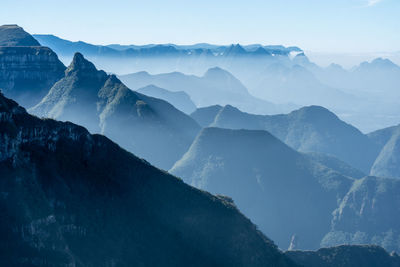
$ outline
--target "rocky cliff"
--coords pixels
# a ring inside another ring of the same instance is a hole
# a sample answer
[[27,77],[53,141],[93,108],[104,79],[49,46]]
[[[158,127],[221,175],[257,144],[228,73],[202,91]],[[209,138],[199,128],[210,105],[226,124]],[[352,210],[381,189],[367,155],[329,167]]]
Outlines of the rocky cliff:
[[26,107],[30,107],[38,103],[46,94],[53,84],[63,76],[65,67],[58,58],[56,54],[50,49],[42,46],[21,28],[17,26],[11,27],[7,26],[0,26],[0,88],[6,96],[14,99]]

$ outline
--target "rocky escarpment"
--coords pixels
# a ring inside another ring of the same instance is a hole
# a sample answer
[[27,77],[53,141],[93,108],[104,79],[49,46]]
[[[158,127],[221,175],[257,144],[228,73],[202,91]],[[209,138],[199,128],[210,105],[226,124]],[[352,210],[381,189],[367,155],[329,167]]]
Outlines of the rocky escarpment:
[[0,88],[6,96],[14,99],[26,107],[30,107],[38,103],[46,94],[53,84],[63,76],[65,67],[58,58],[56,54],[49,48],[40,46],[40,44],[21,28],[16,26],[9,30],[3,30],[9,26],[0,26]]
[[179,179],[161,171],[122,149],[104,136],[92,135],[84,128],[70,123],[63,123],[48,119],[44,120],[30,115],[13,101],[0,95],[0,215],[0,266],[296,266],[286,257],[246,218],[230,202],[186,185]]

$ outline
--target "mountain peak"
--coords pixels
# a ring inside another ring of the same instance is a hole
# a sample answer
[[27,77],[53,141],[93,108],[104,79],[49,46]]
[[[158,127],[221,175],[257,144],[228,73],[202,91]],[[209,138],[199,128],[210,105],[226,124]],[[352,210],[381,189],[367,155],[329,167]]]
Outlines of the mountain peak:
[[224,77],[230,76],[228,77],[233,77],[233,75],[229,72],[219,67],[211,67],[213,68],[208,69],[204,75],[203,76],[203,77],[208,78],[214,78],[212,79]]
[[244,54],[248,52],[239,44],[235,44],[237,45],[232,44],[232,45],[228,47],[225,53],[226,55],[233,54]]
[[257,48],[253,53],[253,54],[262,55],[271,55],[271,53],[269,52],[264,48],[260,46],[260,47]]
[[25,32],[23,28],[15,24],[11,24],[7,25],[4,25],[0,26],[0,46],[40,46],[40,43],[29,34]]
[[76,71],[95,72],[97,72],[95,65],[86,59],[84,57],[81,53],[77,52],[75,54],[71,63],[67,69],[66,72],[67,74]]

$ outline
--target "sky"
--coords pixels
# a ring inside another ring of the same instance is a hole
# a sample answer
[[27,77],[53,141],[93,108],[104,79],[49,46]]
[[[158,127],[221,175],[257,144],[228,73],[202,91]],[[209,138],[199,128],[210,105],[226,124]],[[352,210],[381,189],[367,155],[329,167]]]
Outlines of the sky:
[[18,24],[30,33],[45,34],[53,34],[65,39],[76,41],[80,40],[96,44],[109,44],[113,43],[130,44],[165,43],[188,44],[204,42],[216,44],[229,44],[233,43],[248,44],[252,43],[293,45],[315,53],[375,53],[400,51],[400,0],[248,0],[244,1],[226,0],[169,0],[165,1],[147,0],[143,1],[131,0],[68,0],[0,0],[0,24]]

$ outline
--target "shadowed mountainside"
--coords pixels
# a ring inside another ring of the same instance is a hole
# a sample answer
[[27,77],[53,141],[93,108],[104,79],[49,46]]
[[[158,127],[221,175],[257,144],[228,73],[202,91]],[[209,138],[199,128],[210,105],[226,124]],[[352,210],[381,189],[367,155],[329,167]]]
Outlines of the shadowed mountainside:
[[217,113],[211,126],[232,129],[252,129],[267,130],[284,142],[296,150],[303,152],[317,152],[332,155],[362,171],[368,173],[378,153],[378,149],[374,143],[370,141],[368,137],[362,133],[355,127],[342,121],[333,113],[323,107],[315,106],[304,107],[288,114],[270,115],[256,115],[243,112],[234,107],[227,105]]
[[292,149],[267,132],[259,130],[236,130],[213,128],[204,128],[197,137],[186,154],[174,166],[170,172],[181,177],[189,184],[212,193],[226,195],[232,198],[240,209],[282,248],[288,248],[292,236],[296,235],[299,240],[298,245],[300,249],[315,249],[319,247],[320,240],[330,230],[331,213],[347,192],[351,185],[353,180],[312,161],[306,156]]
[[104,136],[92,135],[84,128],[68,122],[64,123],[48,119],[43,120],[30,115],[13,101],[0,95],[0,192],[0,209],[2,216],[0,223],[0,265],[5,266],[113,266],[295,266],[264,235],[228,201],[190,187],[180,180],[152,166],[119,147]]

